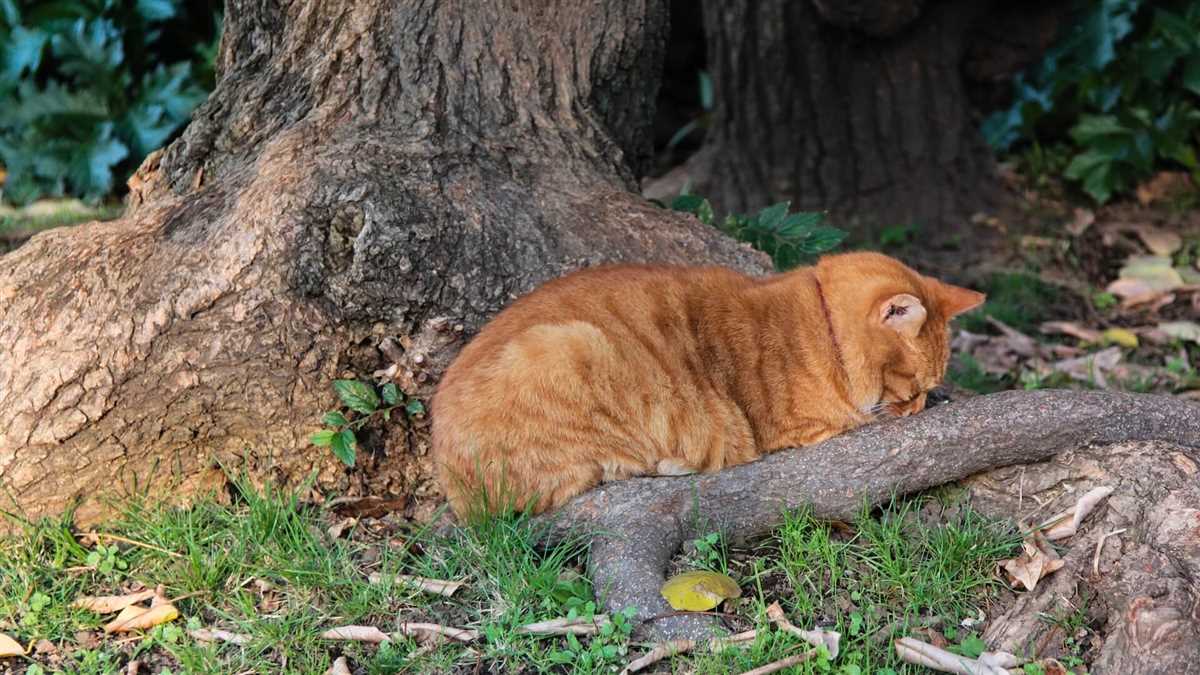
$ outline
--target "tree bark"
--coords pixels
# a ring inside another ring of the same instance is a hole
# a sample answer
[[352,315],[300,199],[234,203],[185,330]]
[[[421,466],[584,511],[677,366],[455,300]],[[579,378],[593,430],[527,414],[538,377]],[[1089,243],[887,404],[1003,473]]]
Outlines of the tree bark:
[[[1172,397],[1094,392],[1052,391],[1016,392],[1010,391],[937,407],[921,414],[869,426],[806,448],[778,452],[752,463],[701,476],[633,479],[600,486],[540,519],[549,526],[548,537],[554,541],[578,532],[596,532],[589,553],[589,574],[610,612],[633,606],[642,620],[672,612],[659,593],[665,567],[684,542],[713,531],[723,531],[735,541],[766,535],[781,523],[785,511],[805,506],[818,518],[852,521],[865,507],[997,467],[1043,461],[1061,452],[1130,441],[1166,440],[1186,449],[1195,458],[1200,447],[1200,406]],[[658,639],[705,639],[716,627],[705,617],[673,616],[645,624],[644,633]]]
[[691,162],[697,193],[709,196],[720,211],[748,212],[785,199],[801,210],[829,210],[841,225],[853,228],[903,224],[948,225],[989,203],[997,195],[991,155],[972,119],[960,70],[972,25],[990,8],[990,0],[872,0],[849,2],[818,0],[704,0],[710,70],[717,100],[713,126],[700,153]]
[[377,433],[354,474],[305,441],[332,400],[331,378],[368,375],[395,362],[407,393],[421,397],[464,337],[516,295],[573,268],[609,261],[712,262],[758,273],[769,268],[763,257],[686,217],[656,208],[632,194],[637,168],[644,162],[667,14],[658,0],[566,0],[553,6],[534,0],[497,3],[439,0],[417,2],[228,0],[216,89],[178,141],[147,159],[131,182],[130,209],[121,220],[45,232],[2,259],[0,284],[0,490],[12,503],[2,507],[31,517],[61,511],[78,502],[83,521],[102,514],[101,496],[127,493],[184,494],[223,482],[226,472],[247,472],[253,479],[295,484],[315,470],[324,486],[410,497],[410,511],[436,499],[423,443],[399,424]]

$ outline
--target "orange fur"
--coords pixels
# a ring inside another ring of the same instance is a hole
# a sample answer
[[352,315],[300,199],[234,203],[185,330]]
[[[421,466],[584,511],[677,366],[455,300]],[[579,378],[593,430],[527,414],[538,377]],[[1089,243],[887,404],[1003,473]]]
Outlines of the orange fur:
[[479,507],[492,512],[506,504],[540,513],[603,481],[638,476],[714,471],[782,448],[812,444],[866,423],[880,413],[910,414],[923,408],[926,392],[942,380],[948,358],[948,319],[981,303],[984,295],[922,276],[892,258],[872,252],[822,257],[816,266],[759,279],[718,267],[611,266],[578,272],[545,284],[501,312],[464,349],[445,374],[433,402],[433,450],[442,486],[460,517]]

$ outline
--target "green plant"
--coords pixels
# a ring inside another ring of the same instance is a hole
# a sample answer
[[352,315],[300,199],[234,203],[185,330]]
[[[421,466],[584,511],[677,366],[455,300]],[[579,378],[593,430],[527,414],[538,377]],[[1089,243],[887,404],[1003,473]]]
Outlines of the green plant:
[[[609,622],[600,626],[600,631],[585,644],[573,635],[568,634],[562,647],[549,652],[548,658],[551,663],[571,666],[573,672],[607,672],[608,667],[619,666],[628,652],[628,643],[633,631],[636,608],[628,608],[611,615]],[[596,606],[594,601],[589,600],[580,605],[571,607],[567,614],[567,618],[572,619],[577,618],[594,619]]]
[[23,204],[43,196],[75,195],[93,202],[108,194],[149,152],[161,146],[186,120],[192,109],[208,94],[195,74],[192,61],[204,62],[208,55],[180,50],[179,44],[202,44],[200,51],[211,50],[215,35],[195,32],[181,0],[61,0],[49,3],[32,0],[0,0],[0,161],[8,171],[3,196],[10,201]]
[[983,282],[981,290],[988,295],[984,305],[962,316],[961,320],[966,329],[973,332],[983,332],[989,329],[986,317],[990,316],[1012,327],[1025,331],[1034,329],[1039,322],[1050,319],[1053,313],[1053,305],[1062,300],[1062,291],[1056,286],[1046,283],[1036,276],[1022,272],[1006,272],[989,275]]
[[695,550],[690,559],[694,567],[719,572],[724,574],[728,573],[728,550],[723,537],[717,532],[711,532],[703,536],[695,539],[691,542]]
[[1098,291],[1092,294],[1092,303],[1095,309],[1102,311],[1116,306],[1118,301],[1115,295],[1106,291]]
[[960,387],[983,394],[992,393],[1006,389],[1010,383],[1009,378],[987,372],[976,358],[967,353],[958,353],[949,365],[947,377],[950,381]]
[[[996,150],[1005,151],[1019,142],[1049,147],[1069,139],[1072,146],[1070,162],[1063,168],[1063,176],[1076,183],[1097,202],[1104,203],[1115,194],[1128,191],[1158,168],[1178,166],[1196,174],[1200,169],[1196,153],[1197,133],[1200,129],[1200,4],[1187,0],[1150,3],[1143,0],[1101,0],[1097,2],[1080,2],[1080,20],[1066,22],[1071,31],[1048,51],[1038,66],[1016,78],[1013,106],[987,117],[981,130]],[[1057,168],[1057,161],[1047,158],[1046,169]]]
[[711,123],[714,101],[713,86],[711,77],[707,71],[698,71],[698,98],[701,109],[701,113],[677,130],[668,141],[665,147],[669,150],[673,149],[694,132],[707,129]]
[[[783,271],[810,261],[819,255],[837,248],[848,234],[844,231],[827,225],[823,214],[818,212],[801,212],[789,213],[790,202],[781,202],[765,208],[753,215],[728,215],[718,226],[722,231],[768,254],[772,259],[777,270]],[[694,214],[701,222],[711,225],[715,223],[715,213],[708,200],[696,195],[682,194],[672,201],[670,209]]]
[[380,418],[390,421],[392,411],[400,406],[409,417],[424,416],[425,409],[421,401],[415,398],[404,398],[394,383],[387,383],[377,392],[373,386],[360,380],[343,379],[334,381],[333,386],[346,411],[334,410],[326,412],[322,418],[322,423],[327,427],[310,435],[310,442],[319,447],[330,447],[334,455],[348,466],[355,466],[358,443],[355,431],[360,429],[373,419]]

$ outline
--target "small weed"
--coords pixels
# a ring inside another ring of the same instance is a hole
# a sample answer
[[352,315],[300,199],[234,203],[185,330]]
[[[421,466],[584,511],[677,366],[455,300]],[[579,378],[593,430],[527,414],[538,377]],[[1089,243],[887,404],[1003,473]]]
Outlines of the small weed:
[[968,353],[959,353],[953,359],[948,370],[947,378],[957,386],[983,394],[997,392],[1008,388],[1010,384],[1009,378],[987,372],[976,358]]
[[319,447],[330,447],[334,455],[348,466],[353,467],[356,461],[358,442],[355,432],[373,419],[381,418],[390,422],[392,411],[400,406],[409,417],[424,416],[425,408],[421,401],[415,398],[405,400],[394,383],[385,383],[378,392],[371,384],[357,380],[344,379],[334,381],[333,386],[346,411],[334,410],[326,412],[322,418],[322,423],[328,427],[311,435],[310,442]]
[[823,214],[818,212],[801,212],[789,213],[790,202],[781,202],[768,207],[753,215],[728,215],[722,223],[716,224],[714,211],[708,200],[692,194],[682,194],[672,201],[670,209],[694,214],[703,224],[718,225],[719,229],[769,255],[778,270],[783,271],[811,261],[822,254],[836,249],[847,236],[847,232],[827,225]]
[[702,537],[695,539],[691,542],[694,552],[690,560],[692,567],[728,574],[728,550],[723,537],[718,532],[710,532]]

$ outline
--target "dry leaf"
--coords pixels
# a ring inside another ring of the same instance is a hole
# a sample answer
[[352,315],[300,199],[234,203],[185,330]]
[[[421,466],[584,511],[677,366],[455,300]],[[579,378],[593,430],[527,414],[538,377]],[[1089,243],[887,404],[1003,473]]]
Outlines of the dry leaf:
[[189,630],[188,634],[196,640],[200,642],[224,642],[233,644],[242,645],[249,643],[251,640],[251,635],[240,634],[218,629],[209,629],[201,628]]
[[479,639],[481,634],[477,631],[446,626],[440,624],[413,622],[405,622],[400,625],[398,632],[421,641],[435,639],[448,638],[460,642],[471,642]]
[[346,658],[343,656],[339,656],[325,673],[325,675],[352,675],[352,671],[349,668]]
[[1050,365],[1053,370],[1064,373],[1073,378],[1082,381],[1092,383],[1101,388],[1107,388],[1108,384],[1104,373],[1116,367],[1123,357],[1120,347],[1111,347],[1099,352],[1056,362]]
[[3,633],[0,633],[0,658],[16,656],[22,656],[26,654],[25,648],[13,638]]
[[1136,233],[1148,250],[1156,256],[1171,256],[1182,247],[1183,242],[1181,237],[1176,232],[1146,224],[1140,224],[1134,227]]
[[73,607],[89,610],[101,614],[107,614],[120,611],[125,608],[148,599],[154,598],[156,593],[155,589],[148,589],[140,592],[116,596],[86,596],[78,598],[72,603]]
[[[163,603],[149,609],[138,608],[143,610],[121,622],[121,615],[115,620],[104,627],[105,633],[128,632],[136,630],[143,630],[178,619],[179,613],[175,606],[169,603]],[[122,612],[133,609],[136,605],[125,608]]]
[[1133,349],[1137,347],[1139,343],[1137,335],[1128,329],[1120,328],[1108,328],[1103,333],[1103,338],[1106,342]]
[[1136,187],[1136,198],[1141,205],[1145,206],[1175,194],[1192,189],[1190,177],[1187,172],[1173,171],[1162,171],[1157,173],[1147,181]]
[[1125,263],[1119,273],[1119,279],[1110,284],[1107,290],[1116,295],[1126,298],[1151,292],[1161,293],[1183,286],[1183,281],[1178,271],[1173,268],[1171,258],[1164,256],[1131,256]]
[[1025,539],[1022,545],[1023,551],[1020,556],[1002,562],[1001,565],[1007,574],[1010,582],[1015,588],[1019,585],[1026,590],[1033,590],[1041,578],[1061,568],[1065,563],[1053,550],[1045,540],[1040,533],[1036,532]]
[[1021,332],[1009,326],[998,319],[989,315],[986,319],[988,323],[999,330],[1005,337],[1008,345],[1012,351],[1022,356],[1029,357],[1036,355],[1037,351],[1037,344],[1035,340]]
[[793,634],[815,647],[825,646],[831,659],[836,658],[839,652],[840,635],[837,631],[815,630],[803,630],[793,625],[786,617],[778,602],[773,602],[767,609],[768,618],[782,630]]
[[373,626],[348,625],[327,630],[319,635],[322,639],[380,643],[390,640],[390,635]]
[[899,638],[894,643],[898,657],[907,663],[959,675],[1009,675],[1007,668],[956,654],[950,652],[912,638]]
[[1088,343],[1099,343],[1102,339],[1102,333],[1097,330],[1084,327],[1075,322],[1063,321],[1051,321],[1041,324],[1040,330],[1044,333],[1058,333],[1068,335]]
[[741,591],[736,582],[729,576],[711,571],[690,571],[673,576],[665,582],[661,589],[661,593],[673,609],[685,611],[707,611],[713,609],[724,600],[741,596]]
[[[464,582],[440,580],[408,575],[396,575],[390,578],[397,585],[413,588],[427,593],[449,597],[453,596],[456,591],[463,586]],[[381,583],[385,578],[376,573],[369,576],[369,582],[374,583]]]
[[1082,496],[1072,508],[1048,519],[1039,529],[1043,529],[1046,538],[1053,541],[1073,536],[1078,530],[1081,523],[1099,503],[1109,496],[1115,489],[1107,486],[1101,486],[1092,489]]
[[521,634],[544,635],[592,635],[598,633],[602,627],[610,623],[608,615],[604,614],[598,614],[591,617],[559,618],[525,625],[517,628],[516,632]]
[[1200,324],[1192,321],[1174,321],[1159,323],[1156,328],[1172,338],[1200,343]]
[[1091,210],[1083,208],[1075,208],[1073,212],[1073,217],[1072,221],[1066,224],[1065,228],[1070,235],[1077,236],[1083,234],[1095,221],[1095,215]]

